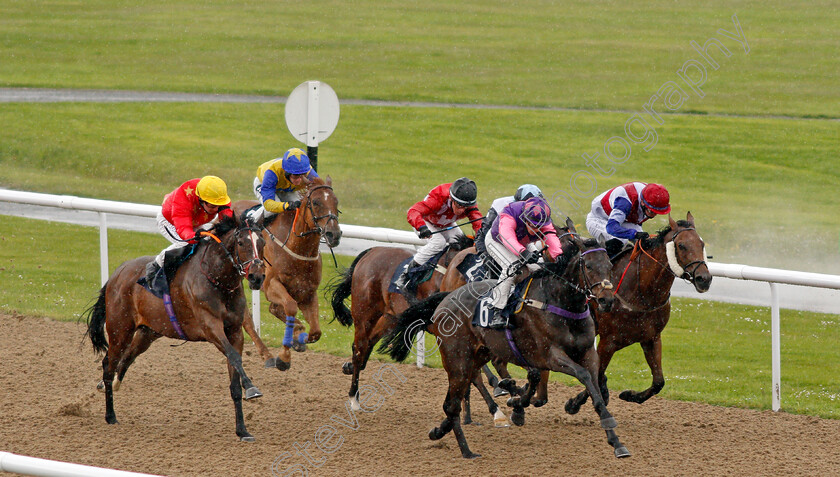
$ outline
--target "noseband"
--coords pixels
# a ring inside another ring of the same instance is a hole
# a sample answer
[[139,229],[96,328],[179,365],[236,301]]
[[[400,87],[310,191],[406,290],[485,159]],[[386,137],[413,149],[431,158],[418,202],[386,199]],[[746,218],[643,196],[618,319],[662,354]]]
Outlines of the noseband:
[[[705,247],[703,250],[703,260],[695,260],[683,266],[680,265],[676,256],[676,238],[682,231],[695,230],[693,227],[679,230],[680,231],[675,232],[670,242],[666,246],[666,254],[668,261],[670,271],[677,277],[689,281],[693,284],[695,281],[695,275],[698,267],[705,264]],[[692,266],[691,270],[688,269]]]

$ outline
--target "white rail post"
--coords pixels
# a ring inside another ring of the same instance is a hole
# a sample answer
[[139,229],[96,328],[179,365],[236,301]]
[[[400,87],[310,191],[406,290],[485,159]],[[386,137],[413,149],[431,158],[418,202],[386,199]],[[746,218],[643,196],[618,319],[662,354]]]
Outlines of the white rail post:
[[772,381],[772,411],[780,411],[780,383],[781,379],[780,372],[780,316],[779,295],[776,283],[769,282],[771,294],[771,325]]
[[422,368],[424,364],[425,358],[425,332],[420,330],[417,334],[416,345],[416,364],[418,368]]
[[109,275],[108,270],[109,270],[108,261],[108,238],[106,214],[105,212],[99,212],[99,228],[100,250],[100,261],[101,285],[104,286],[108,279]]
[[260,290],[252,290],[252,318],[256,334],[260,337],[260,327],[261,323],[260,308]]

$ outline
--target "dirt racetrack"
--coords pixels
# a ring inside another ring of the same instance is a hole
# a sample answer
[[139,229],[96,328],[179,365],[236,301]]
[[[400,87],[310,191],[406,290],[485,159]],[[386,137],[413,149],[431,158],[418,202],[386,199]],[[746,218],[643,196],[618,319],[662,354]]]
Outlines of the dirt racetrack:
[[[495,429],[484,405],[474,403],[473,416],[484,425],[465,428],[472,450],[484,456],[471,462],[461,458],[453,435],[431,442],[426,433],[441,422],[446,383],[444,370],[419,369],[411,365],[396,365],[396,373],[373,361],[362,375],[362,383],[371,385],[367,412],[350,413],[345,406],[349,377],[340,374],[343,358],[311,352],[295,355],[291,371],[264,370],[251,345],[246,343],[245,369],[265,396],[243,404],[248,428],[258,441],[244,444],[235,437],[233,406],[229,396],[226,367],[221,353],[207,343],[191,343],[172,348],[176,341],[161,339],[130,368],[122,388],[114,396],[119,425],[109,426],[104,422],[104,395],[94,391],[102,372],[88,342],[81,346],[84,326],[40,318],[0,315],[0,352],[3,425],[0,436],[0,451],[153,474],[207,476],[304,475],[304,469],[311,475],[699,475],[708,476],[755,475],[840,475],[840,421],[788,414],[725,408],[655,398],[641,406],[614,399],[609,406],[619,423],[618,434],[634,456],[620,460],[615,458],[590,404],[574,417],[564,414],[561,404],[577,390],[553,384],[550,388],[550,403],[541,409],[528,409],[524,428]],[[385,370],[379,385],[371,378],[377,369]]]

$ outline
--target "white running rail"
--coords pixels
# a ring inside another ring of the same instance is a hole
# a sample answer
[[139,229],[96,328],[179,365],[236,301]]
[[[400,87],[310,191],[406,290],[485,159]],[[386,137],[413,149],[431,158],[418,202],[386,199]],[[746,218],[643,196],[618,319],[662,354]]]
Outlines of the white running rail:
[[0,451],[0,472],[7,472],[35,476],[58,477],[157,477],[153,474],[137,473],[89,466],[19,455]]

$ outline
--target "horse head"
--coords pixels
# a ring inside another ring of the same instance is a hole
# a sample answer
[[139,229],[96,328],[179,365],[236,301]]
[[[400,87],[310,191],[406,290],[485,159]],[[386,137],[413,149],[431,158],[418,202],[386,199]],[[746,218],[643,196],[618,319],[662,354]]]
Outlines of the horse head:
[[610,310],[615,299],[614,288],[609,279],[612,268],[612,264],[606,251],[598,241],[590,238],[586,239],[576,236],[573,241],[580,251],[578,261],[579,269],[579,284],[586,292],[589,299],[596,302],[600,311],[606,311]]
[[265,278],[265,267],[262,259],[265,242],[262,237],[261,229],[249,219],[242,217],[237,217],[228,221],[232,222],[230,236],[223,239],[223,244],[228,252],[229,257],[240,276],[246,276],[251,290],[259,290]]
[[689,280],[700,293],[706,292],[710,287],[712,278],[705,260],[706,254],[703,240],[696,231],[693,215],[689,211],[685,221],[674,221],[669,214],[670,232],[670,237],[667,232],[664,237],[669,268],[679,278]]
[[331,186],[331,179],[328,175],[326,181],[319,178],[313,181],[305,191],[301,206],[305,223],[309,230],[303,234],[318,232],[324,237],[328,246],[332,248],[338,246],[342,233],[339,226],[338,217],[339,212],[338,205],[338,200]]

